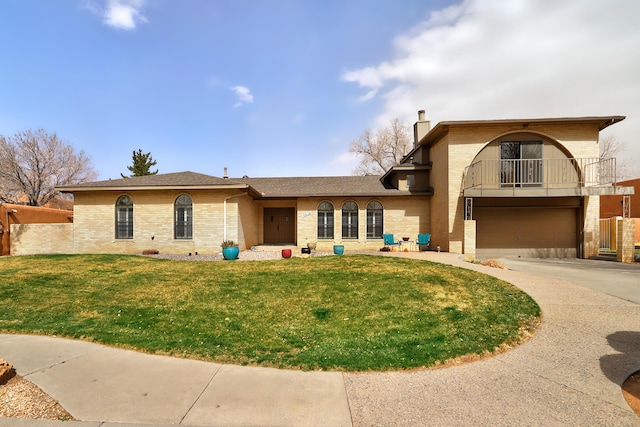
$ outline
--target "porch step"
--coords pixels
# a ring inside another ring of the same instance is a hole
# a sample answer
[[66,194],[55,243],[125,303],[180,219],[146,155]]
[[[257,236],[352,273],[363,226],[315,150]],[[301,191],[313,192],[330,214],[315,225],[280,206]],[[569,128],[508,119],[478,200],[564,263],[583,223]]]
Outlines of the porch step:
[[609,261],[617,262],[617,256],[614,252],[614,254],[601,254],[590,257],[590,259],[596,260]]
[[272,244],[274,245],[267,244],[257,245],[250,248],[251,250],[262,251],[271,251],[278,252],[282,250],[283,249],[289,249],[296,250],[298,247],[294,244],[293,243],[288,245],[280,244]]

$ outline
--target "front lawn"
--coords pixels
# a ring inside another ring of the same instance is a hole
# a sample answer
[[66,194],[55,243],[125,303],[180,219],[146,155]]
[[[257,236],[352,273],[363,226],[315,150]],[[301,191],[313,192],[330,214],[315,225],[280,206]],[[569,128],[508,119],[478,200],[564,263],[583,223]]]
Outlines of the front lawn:
[[530,297],[511,285],[489,276],[450,266],[410,259],[361,255],[282,259],[273,261],[232,261],[198,262],[173,261],[134,256],[102,255],[57,255],[0,258],[0,332],[65,336],[149,352],[228,363],[295,368],[349,371],[405,369],[431,366],[462,355],[492,351],[503,343],[516,343],[537,324],[540,309]]

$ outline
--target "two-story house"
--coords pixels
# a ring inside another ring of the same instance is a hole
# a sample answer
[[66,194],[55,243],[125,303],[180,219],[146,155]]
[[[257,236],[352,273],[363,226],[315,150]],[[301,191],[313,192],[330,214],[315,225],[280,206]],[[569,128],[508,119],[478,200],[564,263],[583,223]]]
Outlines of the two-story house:
[[[620,116],[513,120],[461,121],[440,122],[432,130],[422,111],[415,126],[415,146],[400,165],[389,171],[382,179],[390,185],[418,190],[433,189],[433,197],[429,199],[430,221],[429,229],[433,243],[450,252],[465,253],[465,234],[469,248],[474,247],[478,256],[516,255],[542,257],[589,257],[598,253],[599,196],[609,194],[628,194],[632,188],[616,186],[615,159],[599,159],[599,132],[625,118]],[[465,220],[474,220],[475,224],[468,224],[465,232]]]
[[163,253],[219,252],[222,240],[235,240],[244,249],[263,244],[283,244],[302,247],[315,242],[319,250],[328,250],[338,242],[347,249],[378,249],[384,246],[383,233],[415,240],[418,233],[431,233],[431,247],[450,252],[476,254],[481,257],[508,255],[560,257],[588,257],[598,252],[599,195],[621,194],[630,190],[615,185],[615,159],[599,159],[598,142],[600,130],[625,119],[621,116],[538,119],[440,122],[432,129],[422,110],[414,127],[416,143],[402,162],[382,176],[239,178],[218,177],[190,172],[175,173],[110,180],[63,187],[58,190],[73,193],[75,197],[72,251],[78,253],[139,253],[147,249],[156,249]]

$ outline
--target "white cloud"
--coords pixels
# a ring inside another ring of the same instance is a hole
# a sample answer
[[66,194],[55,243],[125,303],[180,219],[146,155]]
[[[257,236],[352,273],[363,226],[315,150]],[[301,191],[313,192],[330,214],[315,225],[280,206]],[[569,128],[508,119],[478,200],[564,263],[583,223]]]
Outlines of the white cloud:
[[417,110],[426,109],[428,117],[433,123],[444,120],[553,117],[604,115],[627,115],[627,120],[608,129],[628,145],[630,156],[640,160],[640,144],[635,144],[640,131],[640,57],[640,26],[636,24],[640,11],[640,2],[633,0],[566,0],[559,2],[552,0],[467,0],[449,8],[433,12],[428,19],[396,38],[394,57],[378,64],[346,72],[342,77],[346,81],[355,83],[366,91],[359,99],[362,103],[375,98],[382,100],[383,110],[377,120],[377,124],[385,124],[395,116],[415,122]]
[[144,0],[108,0],[103,13],[103,22],[108,26],[120,29],[129,30],[135,29],[139,23],[144,23],[148,22],[147,18],[143,15],[142,8],[144,4]]
[[356,154],[351,152],[341,152],[335,157],[329,161],[328,165],[324,166],[324,169],[330,174],[344,174],[344,170],[348,170],[352,171],[356,169],[360,162],[360,160]]
[[249,89],[243,86],[238,85],[231,88],[235,93],[238,99],[238,101],[234,104],[234,108],[238,108],[246,104],[254,103],[254,98]]

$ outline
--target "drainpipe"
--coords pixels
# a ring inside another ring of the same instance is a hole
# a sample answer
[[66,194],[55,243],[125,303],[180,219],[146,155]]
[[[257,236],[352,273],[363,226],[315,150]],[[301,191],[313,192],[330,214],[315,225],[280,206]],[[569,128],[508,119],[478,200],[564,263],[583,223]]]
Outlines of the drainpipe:
[[225,197],[223,201],[223,241],[227,241],[227,200],[238,197],[243,196],[248,194],[248,190],[247,192],[244,192],[237,194]]
[[10,253],[10,236],[9,238],[10,230],[10,214],[17,213],[16,209],[9,210],[4,203],[0,202],[0,207],[4,208],[5,212],[5,221],[4,229],[0,221],[0,241],[6,236],[7,240],[7,245],[9,248],[9,255]]
[[5,228],[7,228],[3,231],[8,234],[10,232],[9,215],[12,213],[18,212],[14,209],[10,210],[6,207],[6,204],[0,202],[0,206],[4,208],[5,212]]
[[[3,237],[4,231],[4,227],[0,220],[0,241]],[[6,207],[3,206],[3,202],[0,202],[0,207],[4,208],[6,212]],[[8,212],[7,214],[7,223],[8,221]]]

